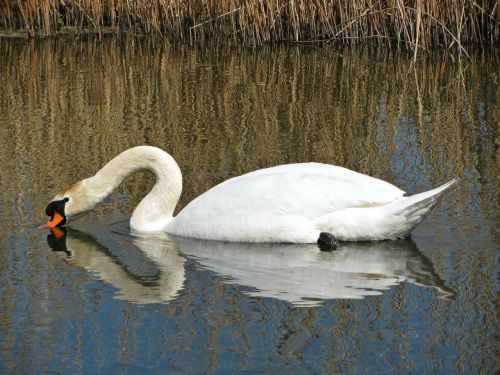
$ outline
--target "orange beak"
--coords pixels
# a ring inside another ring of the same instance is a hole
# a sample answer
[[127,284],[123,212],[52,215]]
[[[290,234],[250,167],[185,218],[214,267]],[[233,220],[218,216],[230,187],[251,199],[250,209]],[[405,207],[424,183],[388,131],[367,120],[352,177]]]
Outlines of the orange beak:
[[51,231],[55,237],[56,239],[60,239],[60,238],[64,237],[64,233],[60,228],[54,227],[56,228],[52,228]]
[[63,216],[56,211],[54,211],[54,214],[52,218],[48,221],[47,226],[50,228],[54,228],[58,225],[64,220],[64,216]]

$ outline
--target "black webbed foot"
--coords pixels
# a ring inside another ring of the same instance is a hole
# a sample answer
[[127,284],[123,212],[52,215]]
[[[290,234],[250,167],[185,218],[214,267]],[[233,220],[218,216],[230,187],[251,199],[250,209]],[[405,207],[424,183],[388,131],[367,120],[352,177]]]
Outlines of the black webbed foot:
[[321,251],[332,251],[337,249],[340,245],[340,243],[333,234],[326,232],[321,232],[317,241],[318,246]]

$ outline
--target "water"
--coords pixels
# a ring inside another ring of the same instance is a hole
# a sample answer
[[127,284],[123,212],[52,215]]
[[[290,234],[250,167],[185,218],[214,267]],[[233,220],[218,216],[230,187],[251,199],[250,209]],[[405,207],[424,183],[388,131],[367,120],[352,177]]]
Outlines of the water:
[[[284,47],[272,49],[175,49],[149,41],[129,39],[28,41],[0,39],[0,342],[0,372],[5,373],[288,373],[493,373],[497,368],[498,219],[497,215],[499,95],[498,50],[473,55],[471,61],[460,61],[441,51],[426,57],[414,67],[406,57],[389,51],[364,49],[335,51],[305,47]],[[135,237],[128,234],[128,216],[153,183],[152,176],[143,172],[127,180],[103,205],[59,234],[36,228],[45,221],[44,208],[56,192],[92,174],[120,151],[139,144],[155,145],[169,151],[179,163],[184,175],[184,189],[179,208],[220,181],[252,170],[283,163],[313,161],[340,165],[390,181],[410,192],[426,190],[459,176],[461,184],[447,195],[409,240],[344,245],[335,253],[320,253],[315,246],[230,244],[159,236]]]

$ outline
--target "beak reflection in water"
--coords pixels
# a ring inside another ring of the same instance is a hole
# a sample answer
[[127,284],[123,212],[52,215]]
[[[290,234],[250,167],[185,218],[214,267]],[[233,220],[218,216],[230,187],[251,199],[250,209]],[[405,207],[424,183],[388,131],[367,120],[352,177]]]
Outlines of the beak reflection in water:
[[[122,236],[110,231],[101,243],[88,234],[69,228],[55,228],[48,237],[49,247],[63,255],[63,259],[70,264],[87,270],[118,289],[117,298],[140,304],[155,303],[165,303],[177,297],[184,286],[185,276],[184,264],[185,260],[178,250],[195,260],[201,267],[224,277],[224,283],[238,284],[253,289],[246,294],[256,297],[273,298],[286,301],[298,306],[317,306],[329,299],[358,299],[368,296],[381,294],[386,290],[403,282],[408,282],[419,286],[436,288],[441,298],[453,298],[455,294],[436,273],[432,264],[418,249],[412,240],[386,241],[363,243],[344,243],[340,249],[332,253],[320,252],[316,245],[274,244],[251,244],[210,241],[164,236],[133,237],[127,236],[125,246]],[[132,273],[133,266],[118,260],[109,246],[102,245],[118,241],[122,252],[137,252],[137,247],[148,261],[152,261],[156,267],[156,275],[145,278]]]
[[[103,238],[105,243],[114,243],[121,248],[125,256],[125,260],[114,255],[112,246],[105,246],[90,235],[72,228],[53,228],[47,238],[47,242],[52,250],[59,253],[68,264],[83,268],[119,290],[115,298],[139,304],[164,303],[174,299],[182,288],[185,280],[184,264],[185,260],[169,242],[145,238],[135,238],[127,236],[125,241],[118,241],[122,236],[117,236],[113,238]],[[140,255],[146,255],[141,261],[141,267],[149,262],[149,267],[142,267],[153,271],[145,276],[133,272],[134,267],[128,261],[127,255],[138,255],[137,247],[141,250]],[[113,232],[106,234],[113,237]]]

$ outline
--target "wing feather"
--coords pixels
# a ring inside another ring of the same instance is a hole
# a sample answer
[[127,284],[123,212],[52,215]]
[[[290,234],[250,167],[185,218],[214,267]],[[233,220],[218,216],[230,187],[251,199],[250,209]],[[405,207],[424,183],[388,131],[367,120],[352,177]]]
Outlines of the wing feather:
[[[403,196],[404,191],[384,181],[340,167],[316,163],[304,163],[283,165],[260,170],[227,180],[201,195],[186,206],[175,219],[175,227],[182,228],[184,232],[177,234],[209,238],[213,235],[218,239],[233,239],[237,232],[254,233],[255,237],[266,237],[265,233],[273,234],[280,231],[284,233],[308,226],[312,220],[329,213],[347,208],[387,204]],[[186,232],[187,228],[196,228],[197,233]],[[251,238],[242,238],[242,240],[251,240]]]

